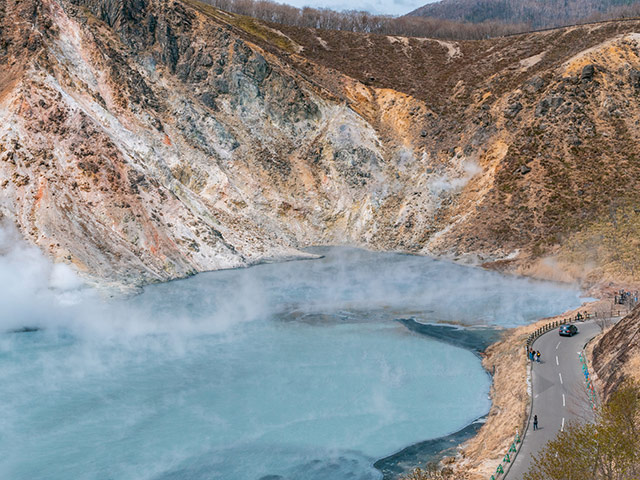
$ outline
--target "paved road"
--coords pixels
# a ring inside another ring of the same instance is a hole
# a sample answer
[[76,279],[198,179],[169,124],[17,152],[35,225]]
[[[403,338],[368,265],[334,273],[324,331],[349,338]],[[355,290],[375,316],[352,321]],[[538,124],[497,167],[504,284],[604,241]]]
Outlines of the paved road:
[[[541,352],[541,363],[534,362],[532,366],[533,404],[532,416],[527,433],[516,459],[506,477],[510,480],[521,480],[529,467],[532,457],[571,420],[592,420],[593,416],[586,393],[584,377],[578,355],[585,343],[600,332],[600,328],[592,321],[576,324],[580,332],[572,337],[560,337],[556,328],[538,338],[532,348]],[[538,416],[539,430],[533,431],[533,414]]]

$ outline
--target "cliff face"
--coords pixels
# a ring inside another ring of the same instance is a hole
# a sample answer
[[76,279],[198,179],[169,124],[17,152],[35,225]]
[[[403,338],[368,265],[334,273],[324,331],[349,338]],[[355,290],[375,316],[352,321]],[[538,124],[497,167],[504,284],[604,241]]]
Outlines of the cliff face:
[[615,391],[622,381],[629,379],[640,380],[640,307],[636,307],[631,313],[619,322],[600,338],[594,346],[592,356],[593,367],[598,376],[602,392],[605,398]]
[[640,131],[635,119],[640,78],[637,35],[640,23],[622,22],[486,41],[460,43],[319,31],[272,25],[219,11],[196,1],[126,0],[0,0],[0,65],[0,153],[0,207],[30,239],[57,260],[71,262],[92,277],[125,285],[164,280],[203,270],[232,267],[300,254],[299,248],[313,244],[348,244],[501,262],[501,267],[545,276],[559,270],[570,276],[635,274],[635,254],[624,258],[618,245],[606,241],[625,229],[625,252],[639,227],[635,206],[640,178],[635,149]]
[[[168,279],[201,270],[241,266],[255,261],[298,254],[294,246],[312,241],[342,241],[350,237],[349,229],[363,231],[370,204],[383,189],[384,149],[370,126],[348,108],[328,101],[302,86],[294,71],[234,34],[223,24],[179,3],[89,2],[85,5],[47,1],[4,5],[17,15],[36,40],[24,46],[12,42],[5,57],[15,74],[3,84],[0,136],[4,207],[28,237],[58,259],[69,260],[96,277],[135,283]],[[327,222],[350,224],[334,238],[324,238]],[[17,42],[27,33],[16,31]]]

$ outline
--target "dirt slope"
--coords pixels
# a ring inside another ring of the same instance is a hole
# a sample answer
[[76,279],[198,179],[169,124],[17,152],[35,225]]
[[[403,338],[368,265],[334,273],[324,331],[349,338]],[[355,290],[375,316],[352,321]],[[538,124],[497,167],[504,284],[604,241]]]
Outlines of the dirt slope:
[[640,380],[640,307],[636,307],[629,315],[624,318],[598,339],[592,350],[592,363],[598,379],[598,384],[605,399],[626,379]]

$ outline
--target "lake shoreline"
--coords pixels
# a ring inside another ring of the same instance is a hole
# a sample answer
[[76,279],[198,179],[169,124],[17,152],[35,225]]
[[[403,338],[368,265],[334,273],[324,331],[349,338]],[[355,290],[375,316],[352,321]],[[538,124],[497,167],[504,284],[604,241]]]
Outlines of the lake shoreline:
[[372,466],[382,473],[382,480],[393,480],[408,474],[417,466],[423,466],[430,463],[438,463],[448,457],[455,456],[460,445],[477,435],[486,420],[486,416],[482,416],[455,433],[416,443],[404,448],[400,451],[376,461]]
[[[391,455],[382,458],[376,461],[373,466],[383,474],[382,480],[393,480],[408,474],[417,466],[423,466],[429,463],[440,463],[444,458],[455,456],[460,445],[472,439],[478,434],[486,420],[489,412],[453,433],[412,444]],[[438,323],[422,323],[413,318],[400,318],[395,320],[400,323],[412,333],[446,343],[470,351],[482,359],[487,348],[499,341],[505,330],[504,328],[487,326],[462,326]],[[485,369],[486,373],[492,378],[491,372]]]
[[[454,433],[412,444],[393,454],[376,461],[373,466],[383,474],[383,480],[392,480],[409,473],[417,466],[429,463],[438,463],[445,457],[455,455],[459,445],[464,443],[477,435],[486,419],[489,412]],[[488,347],[498,341],[505,329],[497,327],[460,327],[455,325],[431,323],[422,323],[413,318],[400,318],[395,320],[413,333],[458,347],[470,351],[480,358]],[[490,377],[490,372],[485,370]]]
[[445,463],[455,472],[456,478],[468,480],[479,480],[488,478],[493,474],[511,445],[517,432],[522,435],[527,417],[530,401],[528,363],[525,353],[526,338],[534,331],[552,321],[574,316],[579,312],[595,312],[605,300],[595,300],[555,316],[540,319],[530,324],[517,327],[504,331],[502,338],[488,347],[483,354],[483,366],[487,372],[492,372],[493,380],[490,393],[491,405],[486,421],[475,435],[458,445],[456,455]]
[[521,433],[526,420],[530,399],[528,391],[528,362],[523,350],[527,338],[532,332],[551,321],[574,316],[578,312],[594,312],[605,300],[595,300],[555,316],[543,318],[529,324],[509,329],[486,327],[480,329],[443,324],[429,324],[421,323],[412,318],[396,319],[410,331],[472,351],[481,358],[484,369],[492,378],[490,394],[491,406],[487,414],[454,433],[408,446],[394,454],[376,461],[373,466],[383,474],[383,480],[393,480],[409,473],[416,467],[424,468],[427,463],[434,463],[455,473],[455,478],[470,480],[480,480],[490,477],[513,441],[516,432]]

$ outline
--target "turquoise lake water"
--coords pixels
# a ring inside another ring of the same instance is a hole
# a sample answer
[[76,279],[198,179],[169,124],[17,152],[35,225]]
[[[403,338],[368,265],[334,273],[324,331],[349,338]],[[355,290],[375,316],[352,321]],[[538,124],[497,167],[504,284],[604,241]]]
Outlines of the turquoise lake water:
[[4,327],[33,326],[42,330],[28,333],[0,332],[0,478],[13,480],[124,479],[320,480],[379,479],[381,474],[371,466],[375,461],[413,443],[453,433],[488,411],[490,378],[472,352],[407,331],[396,319],[410,317],[420,321],[511,327],[580,305],[579,291],[558,285],[511,277],[428,258],[341,248],[313,249],[325,258],[201,274],[189,279],[147,287],[142,294],[126,300],[105,301],[72,281],[52,289],[43,284],[26,296],[24,284],[13,282],[15,293],[0,298],[8,306]]

